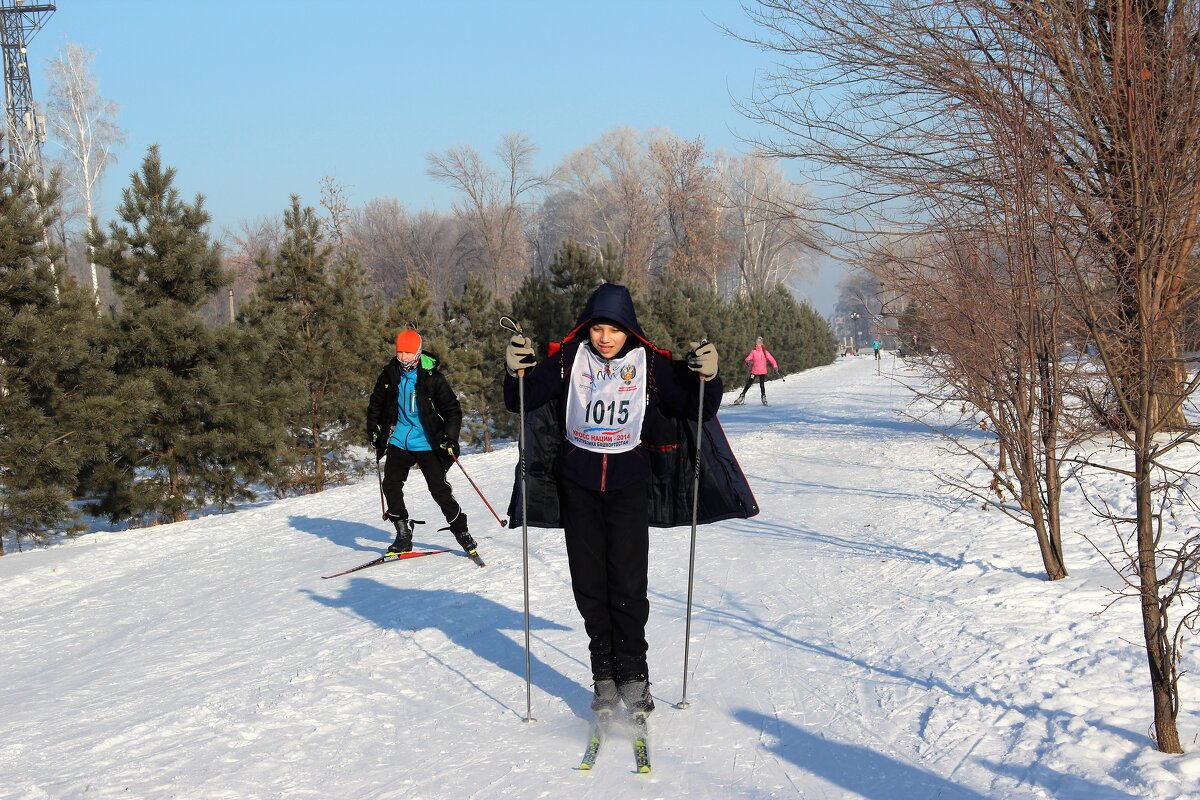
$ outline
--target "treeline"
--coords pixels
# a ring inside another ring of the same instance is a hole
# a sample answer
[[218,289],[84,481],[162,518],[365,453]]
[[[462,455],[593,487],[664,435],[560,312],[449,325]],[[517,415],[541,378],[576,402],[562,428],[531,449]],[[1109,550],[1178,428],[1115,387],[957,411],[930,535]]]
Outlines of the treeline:
[[[598,252],[612,246],[623,264],[626,285],[646,291],[663,275],[673,275],[726,295],[765,292],[808,274],[815,268],[814,229],[805,190],[785,176],[778,162],[749,155],[731,156],[662,130],[644,132],[617,127],[543,171],[533,163],[537,148],[525,135],[506,135],[489,154],[464,144],[426,157],[428,175],[454,193],[450,211],[412,210],[391,196],[352,202],[347,189],[328,176],[322,182],[318,209],[329,240],[356,250],[370,285],[390,298],[413,281],[424,280],[438,305],[459,293],[468,275],[477,275],[495,295],[510,295],[527,275],[544,272],[568,239]],[[260,251],[275,251],[284,234],[280,218],[247,220],[222,235],[225,264],[234,274],[234,299],[240,303],[255,287]],[[205,306],[204,317],[214,323],[229,319],[227,295]],[[120,302],[100,269],[97,292],[104,310]],[[69,254],[74,274],[89,276],[85,248],[74,246]],[[64,237],[73,243],[79,236],[72,227]]]
[[253,284],[229,321],[206,323],[202,311],[225,299],[235,276],[208,231],[210,220],[200,197],[187,203],[174,186],[174,172],[151,147],[108,226],[93,225],[88,237],[92,261],[111,278],[115,301],[101,312],[94,294],[66,275],[62,250],[49,241],[53,189],[39,189],[40,207],[29,185],[10,170],[0,173],[0,533],[20,543],[80,529],[83,512],[134,526],[182,520],[204,508],[227,509],[267,488],[279,496],[319,491],[361,472],[366,394],[393,351],[396,330],[413,326],[425,335],[426,349],[438,355],[464,406],[464,442],[482,448],[514,433],[514,419],[503,410],[499,378],[506,335],[497,323],[501,313],[517,316],[540,346],[567,333],[587,296],[603,279],[633,284],[640,319],[657,344],[677,350],[704,336],[718,344],[730,365],[746,353],[757,335],[765,335],[785,372],[831,362],[835,341],[825,320],[779,285],[729,296],[678,271],[632,282],[620,254],[565,239],[544,269],[530,268],[510,293],[496,292],[488,269],[470,271],[460,285],[440,298],[424,274],[407,275],[391,295],[380,290],[353,237],[341,235],[336,213],[323,217],[294,196],[270,245],[256,249]]

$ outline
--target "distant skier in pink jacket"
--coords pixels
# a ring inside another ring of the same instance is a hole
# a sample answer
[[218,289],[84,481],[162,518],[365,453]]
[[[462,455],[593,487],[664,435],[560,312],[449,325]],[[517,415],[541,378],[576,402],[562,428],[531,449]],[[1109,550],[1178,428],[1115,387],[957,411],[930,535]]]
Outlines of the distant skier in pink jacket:
[[768,371],[767,364],[778,374],[778,365],[774,357],[763,345],[763,340],[760,335],[756,340],[755,346],[744,360],[750,367],[750,375],[739,397],[734,401],[733,405],[740,405],[744,403],[746,395],[756,377],[759,382],[762,404],[768,405],[765,388],[765,379]]

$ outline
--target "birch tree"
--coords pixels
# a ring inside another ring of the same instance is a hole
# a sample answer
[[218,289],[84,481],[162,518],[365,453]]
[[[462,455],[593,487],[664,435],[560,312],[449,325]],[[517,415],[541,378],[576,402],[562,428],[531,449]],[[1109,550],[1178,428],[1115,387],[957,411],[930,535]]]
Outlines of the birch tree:
[[[116,122],[118,103],[100,96],[98,83],[92,73],[94,54],[80,45],[69,43],[47,65],[48,82],[47,125],[53,140],[63,151],[66,163],[62,172],[65,185],[83,207],[86,228],[90,229],[95,219],[95,197],[105,172],[117,160],[113,150],[125,144],[125,132]],[[88,244],[88,259],[94,303],[99,307],[99,281],[92,246]]]

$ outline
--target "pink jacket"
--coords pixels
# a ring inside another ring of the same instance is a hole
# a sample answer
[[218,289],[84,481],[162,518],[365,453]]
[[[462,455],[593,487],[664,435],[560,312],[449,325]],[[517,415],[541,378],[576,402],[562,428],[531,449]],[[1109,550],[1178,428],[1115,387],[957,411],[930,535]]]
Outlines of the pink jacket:
[[769,351],[762,345],[756,345],[754,348],[744,360],[745,362],[751,364],[751,375],[763,375],[767,374],[767,362],[769,361],[772,369],[778,369],[777,362]]

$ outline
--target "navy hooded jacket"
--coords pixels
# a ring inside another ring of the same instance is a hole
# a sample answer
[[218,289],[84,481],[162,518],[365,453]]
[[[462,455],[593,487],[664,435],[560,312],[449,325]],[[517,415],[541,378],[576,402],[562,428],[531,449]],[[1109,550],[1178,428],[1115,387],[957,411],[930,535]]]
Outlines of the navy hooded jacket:
[[[631,296],[625,287],[606,283],[593,292],[576,324],[562,341],[550,344],[549,357],[525,372],[526,449],[525,458],[529,489],[529,525],[560,528],[556,481],[564,479],[594,491],[612,491],[651,478],[651,525],[668,526],[690,523],[696,423],[703,390],[704,446],[710,457],[700,459],[711,468],[701,472],[702,521],[753,516],[758,508],[715,417],[723,389],[719,376],[704,382],[682,362],[672,362],[669,352],[650,344],[637,320]],[[635,347],[645,347],[650,375],[646,414],[639,446],[623,453],[599,453],[576,447],[565,439],[563,403],[567,389],[567,375],[579,347],[589,347],[589,327],[598,321],[618,325],[629,334],[620,357]],[[505,376],[505,404],[511,412],[520,410],[518,377]],[[519,466],[509,513],[513,525],[521,523]]]

